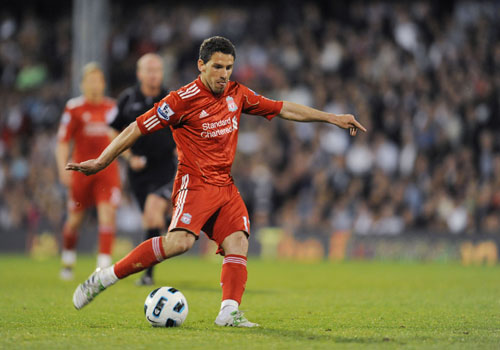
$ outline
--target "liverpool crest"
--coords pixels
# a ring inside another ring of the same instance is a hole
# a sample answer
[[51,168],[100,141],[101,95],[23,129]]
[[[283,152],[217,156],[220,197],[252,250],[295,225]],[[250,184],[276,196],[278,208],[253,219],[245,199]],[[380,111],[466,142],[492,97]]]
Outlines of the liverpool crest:
[[229,111],[233,112],[237,110],[238,108],[234,100],[231,96],[228,96],[226,99],[227,104],[228,108]]

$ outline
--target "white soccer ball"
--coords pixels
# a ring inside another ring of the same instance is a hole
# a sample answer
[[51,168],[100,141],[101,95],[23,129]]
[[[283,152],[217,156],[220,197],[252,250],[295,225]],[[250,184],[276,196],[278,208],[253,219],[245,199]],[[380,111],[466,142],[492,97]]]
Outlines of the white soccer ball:
[[172,287],[161,287],[152,291],[147,297],[145,301],[144,310],[146,318],[151,325],[155,327],[176,327],[181,325],[185,320],[188,314],[188,307],[187,300],[181,292]]

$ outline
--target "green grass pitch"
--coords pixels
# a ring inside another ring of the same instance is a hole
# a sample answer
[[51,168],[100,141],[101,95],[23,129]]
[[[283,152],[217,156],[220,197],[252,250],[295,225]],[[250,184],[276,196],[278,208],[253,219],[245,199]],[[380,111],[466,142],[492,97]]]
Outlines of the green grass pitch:
[[71,298],[74,288],[92,271],[94,259],[88,256],[81,257],[77,264],[75,282],[63,282],[58,279],[58,260],[35,261],[19,255],[0,255],[0,349],[288,349],[500,349],[500,267],[464,267],[457,264],[432,263],[424,264],[384,262],[307,263],[287,262],[268,262],[255,259],[249,259],[249,277],[242,307],[249,319],[262,325],[256,329],[219,328],[213,323],[220,304],[220,260],[205,260],[193,257],[179,257],[163,263],[157,267],[157,284],[177,287],[188,299],[189,315],[183,326],[178,328],[152,328],[143,316],[143,303],[151,287],[138,287],[134,285],[136,277],[132,276],[113,286],[81,311],[73,309]]

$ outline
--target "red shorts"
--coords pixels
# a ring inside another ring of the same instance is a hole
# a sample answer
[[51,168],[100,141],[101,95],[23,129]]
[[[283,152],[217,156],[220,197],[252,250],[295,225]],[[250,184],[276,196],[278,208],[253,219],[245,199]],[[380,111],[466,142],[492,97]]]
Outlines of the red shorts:
[[200,232],[204,232],[207,236],[218,244],[219,248],[226,237],[235,232],[242,231],[249,235],[250,233],[250,225],[248,212],[239,192],[234,184],[221,187],[205,183],[202,179],[193,175],[186,174],[177,176],[174,183],[172,200],[174,205],[173,217],[168,231],[179,228],[186,229],[198,237]]
[[117,164],[113,164],[101,172],[90,176],[85,176],[84,174],[77,172],[73,172],[72,182],[68,207],[70,211],[80,211],[96,205],[102,202],[113,204],[115,207],[119,205],[121,197],[120,181]]

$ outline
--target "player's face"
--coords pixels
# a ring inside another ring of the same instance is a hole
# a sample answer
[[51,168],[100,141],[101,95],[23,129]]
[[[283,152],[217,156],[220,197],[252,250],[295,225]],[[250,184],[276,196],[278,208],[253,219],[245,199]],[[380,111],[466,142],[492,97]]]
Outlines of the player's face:
[[82,81],[81,86],[82,91],[84,96],[89,100],[93,101],[94,100],[98,100],[104,96],[105,86],[106,86],[104,76],[102,72],[98,70],[96,70],[86,74]]
[[201,73],[201,79],[205,86],[206,86],[215,94],[219,94],[223,92],[228,82],[233,70],[234,62],[234,57],[230,54],[226,54],[219,52],[215,52],[207,63],[203,62],[203,60],[198,60],[198,68]]
[[150,57],[139,66],[137,72],[137,76],[140,83],[147,86],[148,88],[157,89],[161,86],[163,78],[163,66],[162,62],[159,58],[155,57]]

